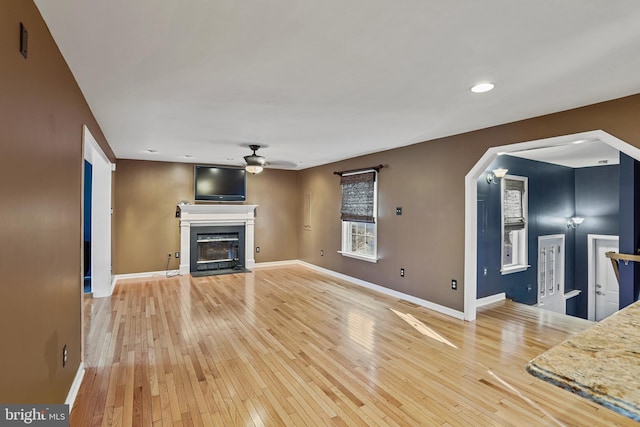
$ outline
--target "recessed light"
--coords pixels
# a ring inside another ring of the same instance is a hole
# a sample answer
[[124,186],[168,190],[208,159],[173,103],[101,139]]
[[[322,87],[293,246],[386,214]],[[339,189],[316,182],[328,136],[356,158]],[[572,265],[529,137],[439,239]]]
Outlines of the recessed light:
[[493,89],[496,86],[492,83],[488,82],[480,82],[471,87],[471,91],[475,93],[482,93],[487,92]]
[[158,151],[154,149],[148,149],[147,152],[151,153],[155,153]]
[[581,144],[586,142],[588,141],[583,139],[581,140],[577,140],[572,143],[574,144]]

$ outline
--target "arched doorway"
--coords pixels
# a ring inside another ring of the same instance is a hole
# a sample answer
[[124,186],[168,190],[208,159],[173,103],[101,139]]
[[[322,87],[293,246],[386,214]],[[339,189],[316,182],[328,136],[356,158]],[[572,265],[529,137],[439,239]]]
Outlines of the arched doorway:
[[476,316],[477,278],[477,244],[478,240],[477,225],[477,182],[480,177],[486,174],[487,169],[499,154],[540,148],[557,145],[565,145],[580,139],[597,139],[623,153],[635,159],[640,161],[640,150],[613,136],[601,130],[587,132],[513,144],[489,148],[465,177],[465,276],[464,299],[464,319],[470,321],[475,320]]

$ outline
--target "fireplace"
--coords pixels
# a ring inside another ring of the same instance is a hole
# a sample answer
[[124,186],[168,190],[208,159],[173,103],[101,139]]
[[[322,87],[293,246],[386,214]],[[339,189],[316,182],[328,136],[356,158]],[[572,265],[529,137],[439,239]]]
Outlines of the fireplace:
[[[226,205],[220,204],[200,205],[180,204],[180,243],[181,255],[180,274],[204,275],[237,272],[252,268],[255,264],[253,253],[254,241],[255,205]],[[198,239],[202,245],[198,248]]]
[[241,272],[245,271],[245,226],[204,226],[202,227],[191,227],[190,240],[190,270],[191,274],[196,276],[203,275]]

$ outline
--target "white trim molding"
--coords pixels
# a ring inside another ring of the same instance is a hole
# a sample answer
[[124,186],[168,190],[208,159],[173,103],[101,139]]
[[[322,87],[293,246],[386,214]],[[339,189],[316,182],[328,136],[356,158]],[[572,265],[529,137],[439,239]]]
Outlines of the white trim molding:
[[497,302],[502,301],[506,299],[506,293],[502,293],[496,294],[485,297],[479,298],[476,301],[476,308],[491,304]]
[[285,266],[295,265],[299,264],[299,260],[285,260],[281,261],[277,261],[267,262],[255,263],[254,268],[278,267]]
[[564,298],[565,300],[570,299],[577,296],[581,293],[581,290],[577,290],[576,289],[569,291],[564,294]]
[[64,403],[69,405],[70,413],[73,406],[76,398],[80,388],[85,372],[84,362],[81,362],[79,366],[66,398]]
[[587,316],[588,320],[596,321],[595,303],[596,295],[596,290],[595,283],[596,279],[595,275],[596,263],[596,244],[598,240],[607,240],[619,242],[619,236],[615,235],[587,234],[587,256],[588,260],[587,267],[588,271],[587,282]]
[[464,319],[464,313],[447,307],[394,290],[369,282],[340,273],[299,260],[298,263],[303,266],[352,283],[384,294],[408,301],[428,309],[462,320]]
[[118,274],[113,276],[112,288],[114,288],[118,280],[133,279],[139,278],[158,277],[174,277],[180,275],[179,270],[161,270],[163,271],[142,272],[136,273]]

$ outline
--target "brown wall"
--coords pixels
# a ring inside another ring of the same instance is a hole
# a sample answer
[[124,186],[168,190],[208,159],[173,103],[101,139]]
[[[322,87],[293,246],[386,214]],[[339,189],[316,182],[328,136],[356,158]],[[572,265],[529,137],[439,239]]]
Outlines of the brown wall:
[[[2,199],[0,206],[0,234],[3,243],[0,247],[0,335],[2,342],[2,362],[0,366],[0,403],[63,403],[81,361],[81,326],[82,264],[81,247],[82,213],[81,196],[83,165],[82,142],[82,125],[86,124],[108,155],[113,156],[74,79],[33,3],[22,0],[3,0],[0,4],[0,142],[2,161],[0,176]],[[24,23],[28,31],[29,48],[28,59],[24,59],[19,52],[19,22]],[[67,366],[62,368],[62,347],[68,345],[69,356]]]
[[261,248],[260,253],[255,253],[255,259],[257,263],[298,259],[298,231],[301,226],[297,213],[301,203],[297,182],[297,171],[266,169],[258,175],[249,175],[247,182],[247,204],[259,205],[256,209],[255,234],[255,245]]
[[[181,201],[194,202],[193,187],[193,164],[124,160],[119,160],[116,168],[114,186],[115,197],[114,216],[114,274],[136,273],[165,270],[167,266],[167,253],[180,251],[180,238],[179,219],[175,218],[176,205]],[[247,204],[259,205],[256,211],[255,245],[261,247],[261,252],[256,254],[256,262],[263,262],[296,259],[298,251],[296,229],[297,211],[299,204],[296,176],[296,172],[266,169],[258,175],[249,175],[247,179]],[[172,257],[168,269],[177,269],[180,263]]]
[[[300,232],[299,259],[458,310],[463,311],[464,267],[464,177],[489,147],[601,129],[635,146],[640,148],[640,94],[616,100],[413,145],[301,171],[299,177],[300,197],[312,192],[312,230]],[[379,196],[378,249],[380,260],[376,264],[344,257],[336,252],[340,247],[340,190],[339,179],[332,171],[372,166],[378,164],[386,165],[379,175]],[[451,279],[457,279],[459,284],[457,292],[450,288]],[[394,216],[397,205],[403,208],[403,216]],[[304,207],[300,205],[297,216],[302,219]],[[400,268],[405,268],[406,276],[402,279],[399,274]],[[319,250],[325,250],[322,258]]]

